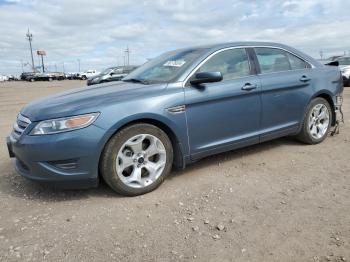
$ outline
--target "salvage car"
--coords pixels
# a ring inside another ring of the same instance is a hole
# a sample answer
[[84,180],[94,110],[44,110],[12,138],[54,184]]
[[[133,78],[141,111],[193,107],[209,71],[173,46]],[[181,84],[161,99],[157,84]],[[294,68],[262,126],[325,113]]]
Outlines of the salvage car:
[[121,81],[102,85],[98,88],[85,87],[35,101],[25,106],[18,115],[12,133],[6,140],[10,156],[15,158],[15,166],[18,173],[29,179],[44,182],[50,182],[67,188],[80,188],[96,186],[101,178],[118,193],[129,196],[139,195],[152,191],[162,183],[173,167],[182,168],[207,156],[259,143],[284,136],[295,136],[305,144],[317,144],[323,141],[336,122],[342,102],[343,84],[339,68],[335,66],[325,66],[304,53],[282,44],[258,42],[238,42],[181,49],[166,53],[146,63],[131,73]]
[[122,80],[122,79],[135,69],[138,67],[134,66],[120,66],[118,67],[111,67],[106,69],[102,72],[94,77],[90,77],[87,81],[87,85],[91,85],[103,83],[107,82],[118,81]]

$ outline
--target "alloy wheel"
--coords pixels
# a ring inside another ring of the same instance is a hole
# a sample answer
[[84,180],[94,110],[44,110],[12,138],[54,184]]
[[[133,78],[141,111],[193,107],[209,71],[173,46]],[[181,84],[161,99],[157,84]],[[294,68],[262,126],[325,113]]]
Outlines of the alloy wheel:
[[322,104],[316,104],[311,110],[308,121],[308,130],[311,136],[315,139],[321,139],[326,133],[328,129],[330,118],[330,116],[329,111],[326,105]]
[[139,134],[128,139],[122,146],[117,154],[116,163],[116,171],[118,176],[125,185],[135,188],[142,188],[150,185],[157,180],[164,170],[166,163],[166,151],[164,145],[161,140],[154,136],[149,134]]

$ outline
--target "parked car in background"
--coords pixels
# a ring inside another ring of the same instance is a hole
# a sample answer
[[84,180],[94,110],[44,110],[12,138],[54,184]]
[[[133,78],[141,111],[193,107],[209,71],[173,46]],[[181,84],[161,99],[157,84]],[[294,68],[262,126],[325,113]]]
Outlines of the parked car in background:
[[50,73],[51,75],[54,80],[62,80],[66,79],[66,77],[65,73],[61,72],[52,72]]
[[30,77],[31,78],[38,72],[23,72],[20,76],[20,80],[29,81],[30,81]]
[[8,80],[8,77],[5,75],[0,75],[0,82],[3,82]]
[[66,79],[73,80],[82,80],[81,77],[81,73],[73,72],[69,73],[66,74]]
[[7,76],[8,79],[6,80],[11,81],[15,81],[19,80],[18,76],[17,76],[10,74],[11,75],[7,75]]
[[99,74],[99,73],[101,73],[96,70],[88,70],[86,71],[78,74],[78,77],[83,80],[87,80],[88,78],[93,77]]
[[350,56],[342,56],[334,59],[333,61],[337,61],[339,64],[339,66],[343,76],[344,85],[346,86],[350,86]]
[[135,66],[121,66],[117,67],[111,67],[106,69],[99,74],[93,77],[88,78],[87,85],[91,85],[115,81],[119,81],[122,79],[135,69],[138,68]]
[[65,74],[60,72],[47,72],[43,73],[35,73],[31,75],[27,75],[26,78],[26,80],[31,82],[38,81],[47,81],[60,80],[64,80],[65,78]]
[[42,73],[34,72],[30,74],[26,74],[24,78],[25,81],[28,81],[33,82],[39,80],[39,78],[41,74]]
[[259,42],[238,42],[189,48],[168,52],[139,67],[121,81],[102,86],[76,89],[30,103],[20,111],[11,134],[6,140],[10,156],[15,158],[16,170],[23,176],[32,180],[51,182],[66,187],[85,187],[96,186],[101,178],[118,193],[130,196],[139,195],[152,191],[161,184],[174,166],[180,168],[207,156],[285,136],[295,136],[305,144],[317,144],[323,141],[336,122],[337,114],[341,108],[343,87],[341,74],[337,66],[325,66],[304,53],[285,45]]

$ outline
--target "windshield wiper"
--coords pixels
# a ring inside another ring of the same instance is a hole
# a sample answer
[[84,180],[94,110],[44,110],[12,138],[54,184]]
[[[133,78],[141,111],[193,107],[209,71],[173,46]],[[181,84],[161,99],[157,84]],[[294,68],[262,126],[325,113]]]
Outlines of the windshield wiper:
[[150,82],[146,80],[134,78],[132,78],[123,80],[122,81],[126,82],[139,83],[147,85],[151,83]]

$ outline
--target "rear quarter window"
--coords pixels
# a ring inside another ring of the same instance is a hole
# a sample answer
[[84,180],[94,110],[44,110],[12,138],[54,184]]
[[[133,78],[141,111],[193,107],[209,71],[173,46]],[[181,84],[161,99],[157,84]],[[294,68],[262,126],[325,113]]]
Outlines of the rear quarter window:
[[260,67],[261,73],[270,73],[302,69],[309,68],[309,64],[300,58],[290,53],[280,49],[276,48],[268,48],[262,47],[264,48],[255,48],[255,50]]
[[294,70],[309,68],[309,64],[303,60],[296,56],[287,52],[287,55],[291,65],[291,69]]

